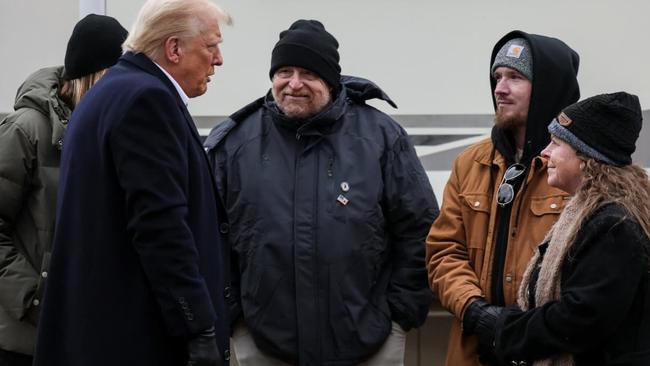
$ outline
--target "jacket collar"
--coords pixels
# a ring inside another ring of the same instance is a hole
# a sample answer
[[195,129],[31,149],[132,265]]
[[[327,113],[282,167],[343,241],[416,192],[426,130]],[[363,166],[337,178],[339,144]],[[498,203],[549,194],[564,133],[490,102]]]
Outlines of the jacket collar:
[[288,118],[281,113],[277,107],[270,92],[265,96],[265,107],[269,109],[275,117],[274,119],[277,123],[297,132],[299,135],[321,135],[327,133],[338,119],[345,114],[350,103],[361,104],[365,104],[367,100],[376,99],[385,101],[394,108],[398,107],[391,98],[377,85],[371,81],[360,77],[345,75],[341,75],[341,82],[342,87],[341,91],[332,104],[320,113],[307,120],[294,119]]
[[260,97],[234,113],[225,120],[214,127],[213,128],[204,142],[204,148],[208,151],[216,147],[231,130],[251,115],[259,110],[264,105],[265,99],[264,97]]
[[181,110],[192,132],[197,142],[202,145],[201,139],[196,128],[196,126],[186,106],[171,80],[164,73],[159,66],[158,66],[144,54],[140,53],[126,52],[120,59],[120,60],[131,64],[156,77],[164,84],[165,84],[171,93],[176,96],[177,104]]
[[[507,166],[506,160],[503,154],[499,150],[494,148],[495,145],[489,144],[490,148],[490,153],[486,154],[479,154],[475,159],[476,162],[482,165],[486,166],[490,166],[494,165],[499,166]],[[539,170],[546,167],[547,163],[546,159],[540,156],[535,156],[532,160],[530,164],[533,170]]]
[[[381,88],[371,81],[363,78],[353,76],[341,75],[342,90],[339,94],[334,103],[319,115],[312,118],[319,121],[316,125],[322,124],[324,127],[330,125],[337,120],[346,112],[348,103],[365,104],[366,100],[377,99],[383,100],[393,107],[398,108],[392,100]],[[270,91],[265,96],[257,99],[231,115],[229,118],[214,127],[205,141],[204,146],[206,150],[210,150],[216,147],[231,130],[261,108],[264,108],[272,112],[272,116],[280,116],[280,123],[296,132],[300,127],[307,123],[286,118],[280,113]]]
[[163,73],[172,84],[180,97],[183,103],[186,107],[189,103],[189,98],[177,81],[172,77],[172,75],[167,72],[163,67],[158,64],[154,62],[154,63]]
[[335,122],[339,120],[347,110],[347,96],[345,88],[342,88],[341,91],[331,104],[322,111],[314,116],[306,119],[289,118],[281,112],[273,98],[271,92],[267,93],[265,100],[264,106],[271,114],[275,123],[283,127],[296,132],[297,135],[305,136],[314,135],[323,135],[328,133],[331,129]]
[[148,73],[155,76],[163,82],[177,98],[180,104],[182,100],[176,89],[171,81],[155,63],[142,53],[128,52],[121,56],[121,60],[132,64],[143,70]]
[[36,110],[47,116],[52,126],[52,136],[51,143],[54,148],[60,150],[68,120],[70,117],[72,108],[59,96],[59,92],[63,84],[63,66],[57,66],[40,69],[31,74],[27,78],[19,88],[16,97],[14,105],[14,109],[28,108]]

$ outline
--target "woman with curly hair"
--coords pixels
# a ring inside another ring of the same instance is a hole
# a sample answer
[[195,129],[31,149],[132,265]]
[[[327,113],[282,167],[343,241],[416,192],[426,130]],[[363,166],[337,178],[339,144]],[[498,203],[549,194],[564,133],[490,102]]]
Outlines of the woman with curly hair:
[[650,229],[650,182],[644,169],[632,163],[631,157],[642,125],[641,110],[637,96],[620,93],[598,95],[567,107],[549,126],[552,141],[541,154],[548,159],[548,184],[569,192],[572,197],[557,222],[549,232],[530,263],[522,281],[517,308],[498,308],[493,322],[485,322],[481,330],[482,344],[492,348],[495,363],[510,365],[650,365]]

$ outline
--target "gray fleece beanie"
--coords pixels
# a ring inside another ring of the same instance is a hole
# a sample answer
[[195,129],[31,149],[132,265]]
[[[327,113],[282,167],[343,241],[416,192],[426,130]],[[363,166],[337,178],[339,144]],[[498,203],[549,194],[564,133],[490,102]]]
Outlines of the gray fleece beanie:
[[499,67],[504,66],[515,70],[519,72],[531,81],[533,80],[532,65],[533,62],[530,45],[527,40],[520,38],[514,38],[509,40],[501,47],[494,60],[492,68],[492,74]]

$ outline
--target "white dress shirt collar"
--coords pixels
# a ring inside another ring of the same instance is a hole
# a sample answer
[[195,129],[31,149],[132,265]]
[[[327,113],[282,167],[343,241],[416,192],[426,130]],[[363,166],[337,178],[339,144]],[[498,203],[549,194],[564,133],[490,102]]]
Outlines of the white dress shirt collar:
[[168,78],[172,83],[176,89],[182,100],[185,105],[186,106],[187,106],[189,102],[189,98],[176,81],[166,70],[156,63],[154,62],[158,67]]

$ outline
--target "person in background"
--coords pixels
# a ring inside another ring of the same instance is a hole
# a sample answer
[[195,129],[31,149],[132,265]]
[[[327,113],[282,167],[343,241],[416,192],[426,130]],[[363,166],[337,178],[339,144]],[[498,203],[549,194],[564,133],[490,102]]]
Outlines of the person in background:
[[[545,234],[560,215],[568,194],[547,184],[547,162],[538,155],[550,140],[546,127],[549,121],[565,107],[579,99],[579,90],[577,78],[579,58],[576,52],[559,39],[514,30],[501,38],[493,49],[490,62],[490,82],[495,113],[495,123],[490,138],[469,147],[456,158],[445,190],[441,214],[432,226],[427,239],[427,263],[430,285],[443,306],[455,316],[450,332],[446,360],[447,366],[473,366],[490,361],[481,356],[482,348],[473,332],[479,318],[492,316],[490,305],[514,305],[525,268]],[[486,355],[490,354],[489,347],[484,349]]]
[[298,20],[282,33],[271,54],[270,76],[272,85],[270,93],[247,106],[213,129],[205,143],[216,174],[219,191],[228,211],[230,222],[229,240],[232,250],[232,284],[228,298],[234,324],[233,347],[240,365],[403,365],[405,345],[405,332],[425,322],[432,296],[427,284],[424,262],[424,238],[439,210],[426,174],[405,131],[389,116],[365,104],[366,100],[377,98],[395,105],[375,84],[361,78],[341,77],[337,40],[317,20]]
[[496,358],[504,365],[650,366],[650,181],[645,170],[631,161],[642,125],[642,115],[638,97],[624,92],[594,96],[564,109],[549,126],[551,141],[542,154],[548,161],[548,184],[570,193],[572,197],[558,220],[539,246],[525,273],[519,290],[518,307],[506,308],[493,323],[486,322],[476,329],[478,336],[495,345]]
[[108,68],[116,63],[121,54],[121,45],[127,36],[127,32],[116,19],[108,16],[89,14],[75,25],[68,43],[63,66],[40,69],[29,76],[18,90],[13,112],[0,123],[0,366],[31,365],[36,339],[36,333],[44,286],[48,273],[48,263],[52,246],[61,150],[70,114],[86,92],[102,77]]
[[125,54],[82,99],[72,115],[62,154],[59,196],[53,250],[38,335],[34,366],[125,365],[214,366],[228,363],[228,318],[224,302],[224,289],[226,282],[225,246],[218,226],[227,219],[216,197],[215,184],[197,130],[186,106],[190,99],[204,94],[216,67],[222,65],[220,24],[230,24],[232,19],[210,0],[148,0],[142,7],[124,45]]

